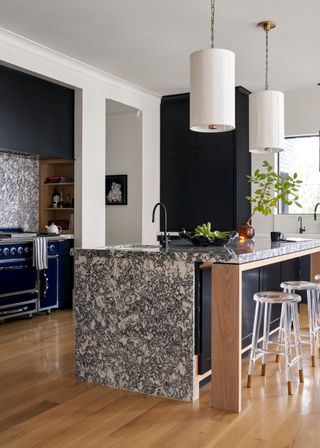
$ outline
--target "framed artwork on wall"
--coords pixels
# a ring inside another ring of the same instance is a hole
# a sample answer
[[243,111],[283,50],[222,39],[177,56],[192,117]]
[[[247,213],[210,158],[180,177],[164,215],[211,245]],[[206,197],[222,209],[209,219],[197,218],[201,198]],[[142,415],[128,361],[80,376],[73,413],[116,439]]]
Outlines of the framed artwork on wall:
[[127,205],[127,175],[106,175],[106,180],[105,205]]

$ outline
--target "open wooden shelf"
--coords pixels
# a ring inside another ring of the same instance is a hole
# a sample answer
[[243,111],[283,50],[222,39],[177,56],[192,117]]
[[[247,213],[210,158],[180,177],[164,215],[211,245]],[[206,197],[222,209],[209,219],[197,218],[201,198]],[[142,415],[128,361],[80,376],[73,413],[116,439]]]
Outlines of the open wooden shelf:
[[74,182],[56,182],[48,183],[44,182],[44,186],[48,186],[52,187],[53,186],[58,187],[59,185],[63,186],[70,185],[74,185]]
[[72,211],[75,209],[70,207],[69,208],[65,207],[63,208],[44,208],[44,210],[49,211],[47,210],[58,211]]
[[[52,199],[54,191],[57,188],[60,194],[62,191],[64,203],[67,201],[67,194],[70,194],[70,206],[72,200],[74,197],[74,182],[58,182],[46,183],[45,181],[47,177],[68,177],[74,180],[74,161],[61,159],[39,159],[39,232],[44,234],[47,230],[45,226],[49,226],[49,221],[53,221],[56,225],[60,225],[58,221],[70,221],[70,217],[74,212],[74,208],[70,207],[60,208],[52,208]],[[61,234],[74,234],[74,229],[72,230],[62,230]]]

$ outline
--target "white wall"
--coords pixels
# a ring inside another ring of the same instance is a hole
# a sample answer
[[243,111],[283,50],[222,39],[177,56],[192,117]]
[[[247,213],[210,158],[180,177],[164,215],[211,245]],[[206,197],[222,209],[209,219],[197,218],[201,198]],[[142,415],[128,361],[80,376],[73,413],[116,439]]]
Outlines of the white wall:
[[[133,243],[142,243],[142,235],[142,113],[137,110],[128,112],[112,113],[108,113],[108,100],[107,103],[107,133],[106,156],[106,175],[112,175],[127,174],[128,178],[128,205],[110,205],[106,207],[106,245],[113,245]],[[151,210],[150,212],[150,223],[151,221]]]
[[295,91],[289,91],[285,93],[285,135],[289,136],[318,134],[320,129],[320,86],[310,89]]
[[142,230],[142,243],[151,243],[155,241],[155,230],[150,219],[150,214],[155,203],[160,199],[160,161],[159,157],[160,147],[160,100],[159,96],[114,77],[6,31],[0,29],[0,51],[1,59],[0,63],[75,89],[76,90],[75,159],[75,246],[89,248],[105,245],[105,179],[106,117],[106,99],[111,99],[128,105],[142,111],[142,208],[141,212]]
[[[316,88],[296,91],[291,91],[285,92],[285,135],[290,136],[318,134],[320,129],[320,87]],[[280,231],[284,233],[299,233],[298,215],[278,215],[275,213],[271,216],[266,217],[257,212],[254,216],[252,222],[258,233],[267,233],[273,230]],[[271,154],[262,155],[258,154],[252,154],[252,174],[257,168],[261,169],[263,160],[267,160],[273,167],[277,168],[277,155]],[[312,215],[301,215],[303,218],[303,224],[306,228],[306,232],[316,234],[320,233],[320,216],[316,222]]]

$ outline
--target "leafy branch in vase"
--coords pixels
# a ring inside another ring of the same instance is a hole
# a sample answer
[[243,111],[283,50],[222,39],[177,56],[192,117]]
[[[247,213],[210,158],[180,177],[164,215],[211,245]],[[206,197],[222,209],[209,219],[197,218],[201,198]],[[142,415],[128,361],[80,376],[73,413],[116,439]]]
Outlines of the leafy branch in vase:
[[[258,185],[253,197],[248,196],[245,198],[254,204],[251,215],[247,222],[249,223],[256,211],[260,212],[265,216],[273,214],[271,207],[277,207],[277,205],[280,200],[285,204],[290,205],[294,204],[299,207],[303,207],[297,202],[299,198],[298,194],[300,185],[303,181],[297,179],[298,175],[295,172],[292,178],[289,174],[286,178],[284,178],[273,171],[273,167],[265,160],[262,165],[268,171],[265,173],[260,173],[259,168],[255,171],[254,176],[247,176],[250,182]],[[291,200],[288,196],[292,196]]]

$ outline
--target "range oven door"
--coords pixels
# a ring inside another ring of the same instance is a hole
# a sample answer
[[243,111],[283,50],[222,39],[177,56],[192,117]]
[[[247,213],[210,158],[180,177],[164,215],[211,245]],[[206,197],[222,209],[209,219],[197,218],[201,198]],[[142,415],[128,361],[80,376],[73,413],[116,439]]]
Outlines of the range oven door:
[[23,258],[3,260],[0,261],[0,319],[3,319],[20,315],[27,314],[31,316],[33,312],[37,311],[38,290],[37,285],[37,277],[35,268],[32,265],[32,260],[29,256],[28,258]]
[[48,255],[48,269],[43,270],[39,271],[39,311],[46,310],[50,312],[51,308],[56,308],[60,306],[59,301],[59,255]]

